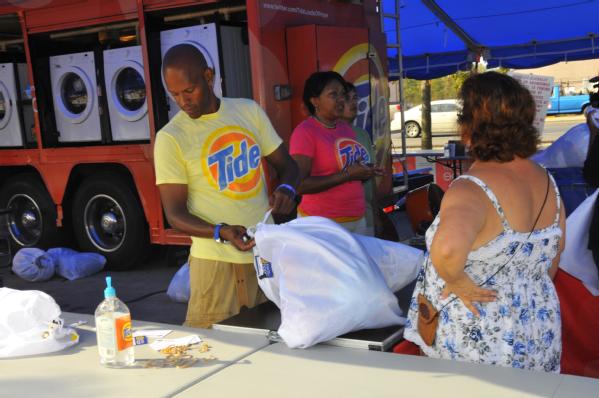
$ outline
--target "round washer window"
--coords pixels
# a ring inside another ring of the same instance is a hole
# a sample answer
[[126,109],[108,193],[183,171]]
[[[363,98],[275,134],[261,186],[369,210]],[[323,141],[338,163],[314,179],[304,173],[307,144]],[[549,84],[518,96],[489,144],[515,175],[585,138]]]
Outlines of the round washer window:
[[0,120],[4,119],[4,118],[6,114],[6,100],[2,92],[0,92]]
[[69,71],[63,80],[61,90],[61,95],[65,108],[74,114],[81,114],[86,108],[88,101],[88,93],[83,79],[75,73]]
[[145,84],[141,75],[133,67],[126,67],[120,71],[116,79],[116,94],[119,101],[122,106],[129,111],[135,111],[141,108],[145,104],[146,96]]

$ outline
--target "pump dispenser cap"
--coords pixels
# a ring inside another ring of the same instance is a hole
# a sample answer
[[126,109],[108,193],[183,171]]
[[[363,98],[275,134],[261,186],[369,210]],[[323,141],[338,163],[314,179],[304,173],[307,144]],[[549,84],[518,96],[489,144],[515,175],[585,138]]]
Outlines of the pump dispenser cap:
[[106,283],[107,287],[104,290],[104,294],[105,298],[114,297],[116,297],[116,293],[114,288],[112,287],[111,282],[111,278],[112,277],[108,276],[106,278]]

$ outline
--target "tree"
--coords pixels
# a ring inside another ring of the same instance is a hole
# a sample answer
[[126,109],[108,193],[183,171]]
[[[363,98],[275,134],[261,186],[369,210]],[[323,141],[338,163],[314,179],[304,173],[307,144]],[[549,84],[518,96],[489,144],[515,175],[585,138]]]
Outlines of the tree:
[[432,149],[431,121],[431,110],[430,106],[431,96],[431,85],[429,80],[422,81],[422,93],[421,132],[421,149]]

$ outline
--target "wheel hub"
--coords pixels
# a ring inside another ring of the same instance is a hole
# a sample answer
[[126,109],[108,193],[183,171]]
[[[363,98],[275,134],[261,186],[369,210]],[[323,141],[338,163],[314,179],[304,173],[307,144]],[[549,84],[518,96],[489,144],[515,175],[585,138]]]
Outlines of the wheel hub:
[[101,220],[101,226],[103,231],[107,233],[114,233],[117,227],[118,223],[118,222],[117,218],[115,214],[111,212],[107,212],[102,215]]
[[22,214],[21,219],[21,223],[24,227],[29,228],[35,226],[37,223],[37,217],[35,213],[31,211],[24,211]]
[[42,236],[42,228],[43,224],[42,213],[36,201],[33,197],[23,193],[17,193],[8,200],[7,207],[12,210],[11,214],[8,218],[8,222],[9,232],[13,239],[21,246],[34,246],[38,244]]
[[98,249],[104,252],[113,252],[119,249],[125,240],[126,232],[126,218],[123,209],[115,198],[105,194],[97,194],[88,200],[84,210],[84,226],[91,243]]

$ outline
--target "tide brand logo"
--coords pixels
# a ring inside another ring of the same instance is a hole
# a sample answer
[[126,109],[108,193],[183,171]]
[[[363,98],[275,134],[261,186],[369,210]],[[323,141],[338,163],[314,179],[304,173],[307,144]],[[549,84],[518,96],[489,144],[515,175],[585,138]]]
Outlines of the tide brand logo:
[[239,126],[227,126],[212,132],[205,142],[202,151],[202,168],[210,184],[226,196],[236,199],[245,199],[253,196],[262,188],[261,161],[261,153],[260,148],[251,132]]
[[355,163],[370,163],[371,160],[367,150],[361,144],[354,140],[349,138],[340,138],[335,141],[336,148],[337,162],[340,169],[350,166]]

